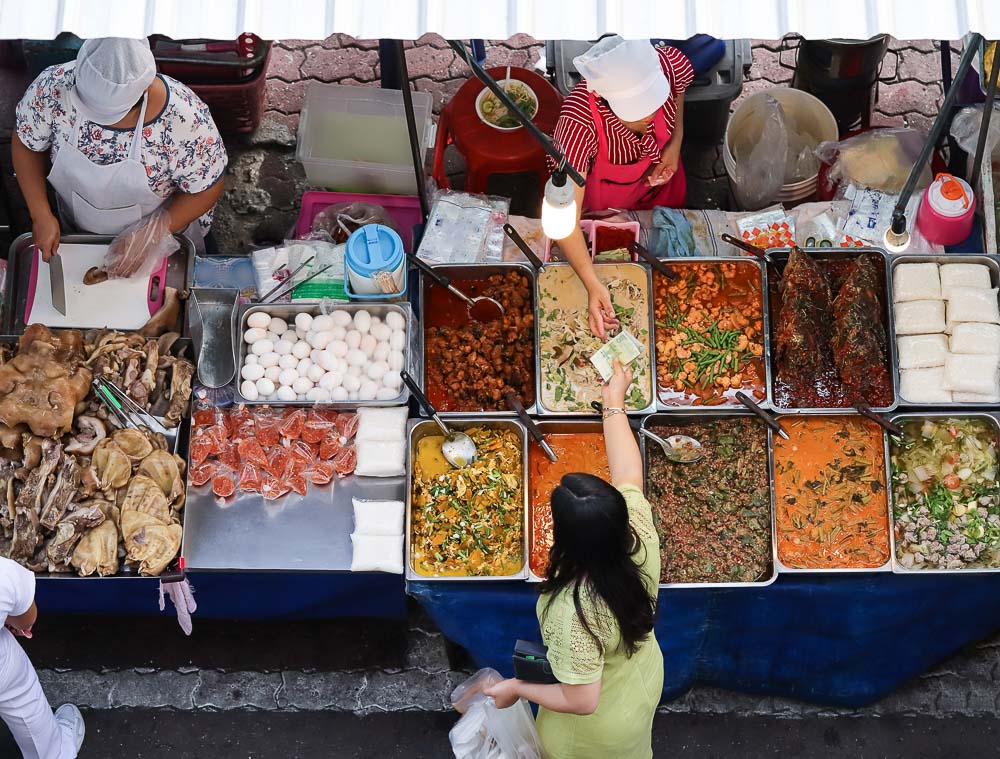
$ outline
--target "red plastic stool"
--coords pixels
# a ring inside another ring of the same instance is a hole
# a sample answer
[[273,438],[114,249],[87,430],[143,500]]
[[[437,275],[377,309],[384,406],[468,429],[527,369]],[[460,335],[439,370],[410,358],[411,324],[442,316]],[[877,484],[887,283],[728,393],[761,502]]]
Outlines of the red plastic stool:
[[[475,100],[485,85],[474,77],[466,82],[441,112],[438,124],[432,175],[440,188],[451,188],[444,170],[444,150],[452,142],[466,161],[466,191],[473,193],[485,193],[489,175],[534,172],[538,178],[540,190],[544,188],[549,173],[543,148],[524,128],[511,131],[498,130],[482,121],[476,111]],[[512,67],[510,71],[511,78],[525,83],[534,91],[539,101],[539,107],[533,121],[544,132],[551,135],[555,127],[563,97],[547,80],[530,70]],[[501,80],[506,77],[506,67],[495,67],[488,70],[493,79]]]

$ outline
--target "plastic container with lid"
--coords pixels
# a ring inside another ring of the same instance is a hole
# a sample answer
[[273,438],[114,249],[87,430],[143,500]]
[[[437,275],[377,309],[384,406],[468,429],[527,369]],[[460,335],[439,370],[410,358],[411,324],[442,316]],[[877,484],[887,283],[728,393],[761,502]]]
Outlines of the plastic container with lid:
[[924,238],[929,242],[944,245],[954,245],[966,239],[971,232],[976,204],[976,199],[971,187],[965,180],[946,173],[939,173],[925,191],[921,201],[917,217],[917,225]]
[[382,224],[369,224],[353,232],[346,243],[345,260],[345,287],[350,297],[366,299],[393,297],[406,291],[406,259],[401,238],[394,230]]

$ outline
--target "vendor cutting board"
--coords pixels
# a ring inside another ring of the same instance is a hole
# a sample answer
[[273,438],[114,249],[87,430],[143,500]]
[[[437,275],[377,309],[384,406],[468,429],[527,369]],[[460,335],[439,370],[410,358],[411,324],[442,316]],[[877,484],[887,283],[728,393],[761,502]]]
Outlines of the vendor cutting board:
[[52,304],[49,265],[41,259],[41,254],[35,248],[28,287],[24,323],[41,323],[51,327],[82,328],[109,328],[127,330],[136,330],[142,327],[163,304],[167,261],[151,276],[111,280],[93,285],[83,285],[83,277],[88,270],[102,263],[108,246],[89,244],[61,244],[58,251],[63,264],[66,305],[66,315],[59,313]]

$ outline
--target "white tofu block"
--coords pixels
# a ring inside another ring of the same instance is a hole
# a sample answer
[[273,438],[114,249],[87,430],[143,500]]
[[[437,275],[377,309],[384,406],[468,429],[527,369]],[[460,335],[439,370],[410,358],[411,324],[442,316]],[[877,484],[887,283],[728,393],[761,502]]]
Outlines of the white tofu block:
[[969,393],[955,392],[952,394],[953,398],[953,402],[962,403],[991,404],[1000,403],[1000,387],[994,393],[988,394]]
[[1000,371],[998,367],[996,357],[989,355],[963,354],[954,354],[950,353],[946,356],[944,370],[944,388],[948,390],[969,393],[988,394],[992,393],[1000,382]]
[[1000,325],[970,322],[953,325],[950,341],[950,353],[1000,355]]
[[353,548],[351,572],[383,572],[397,574],[403,574],[403,536],[376,536],[351,534]]
[[940,334],[929,334],[927,335],[910,335],[897,338],[897,353],[899,369],[925,368],[943,366],[949,348],[947,336]]
[[385,477],[400,476],[406,474],[406,440],[396,441],[368,441],[356,443],[357,457],[357,465],[354,473],[358,476]]
[[920,300],[894,304],[895,335],[931,334],[944,332],[946,326],[945,317],[945,303],[941,300]]
[[901,264],[895,267],[892,272],[893,284],[893,301],[897,303],[920,300],[935,300],[941,298],[941,285],[937,264],[933,262],[927,263],[913,263]]
[[942,297],[946,299],[951,297],[950,293],[953,288],[960,287],[984,289],[988,289],[992,287],[989,268],[981,264],[955,263],[953,264],[945,264],[940,267],[940,280]]
[[951,290],[951,294],[947,302],[947,331],[951,332],[956,324],[963,322],[971,322],[1000,324],[1000,303],[997,289],[985,289],[962,287],[956,287]]
[[405,406],[388,408],[374,407],[364,407],[358,409],[359,424],[356,435],[356,442],[368,442],[401,441],[405,439],[408,410]]
[[930,368],[912,369],[900,371],[900,395],[903,400],[913,403],[952,403],[952,391],[944,389],[944,367],[934,367]]
[[360,535],[393,536],[404,534],[404,505],[402,501],[372,501],[353,498],[354,520],[354,533]]

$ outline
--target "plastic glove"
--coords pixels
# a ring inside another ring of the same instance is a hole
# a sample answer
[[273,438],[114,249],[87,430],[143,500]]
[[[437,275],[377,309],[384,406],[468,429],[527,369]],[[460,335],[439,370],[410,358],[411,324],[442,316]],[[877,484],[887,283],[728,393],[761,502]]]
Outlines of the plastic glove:
[[106,271],[111,278],[129,278],[139,276],[147,276],[160,267],[164,259],[181,247],[170,231],[170,217],[166,210],[161,208],[121,232],[112,242],[107,251],[102,268]]
[[193,628],[191,616],[198,608],[193,595],[193,588],[187,579],[173,583],[165,583],[161,580],[159,586],[159,611],[165,611],[165,594],[169,596],[175,607],[179,626],[186,635],[191,635]]

